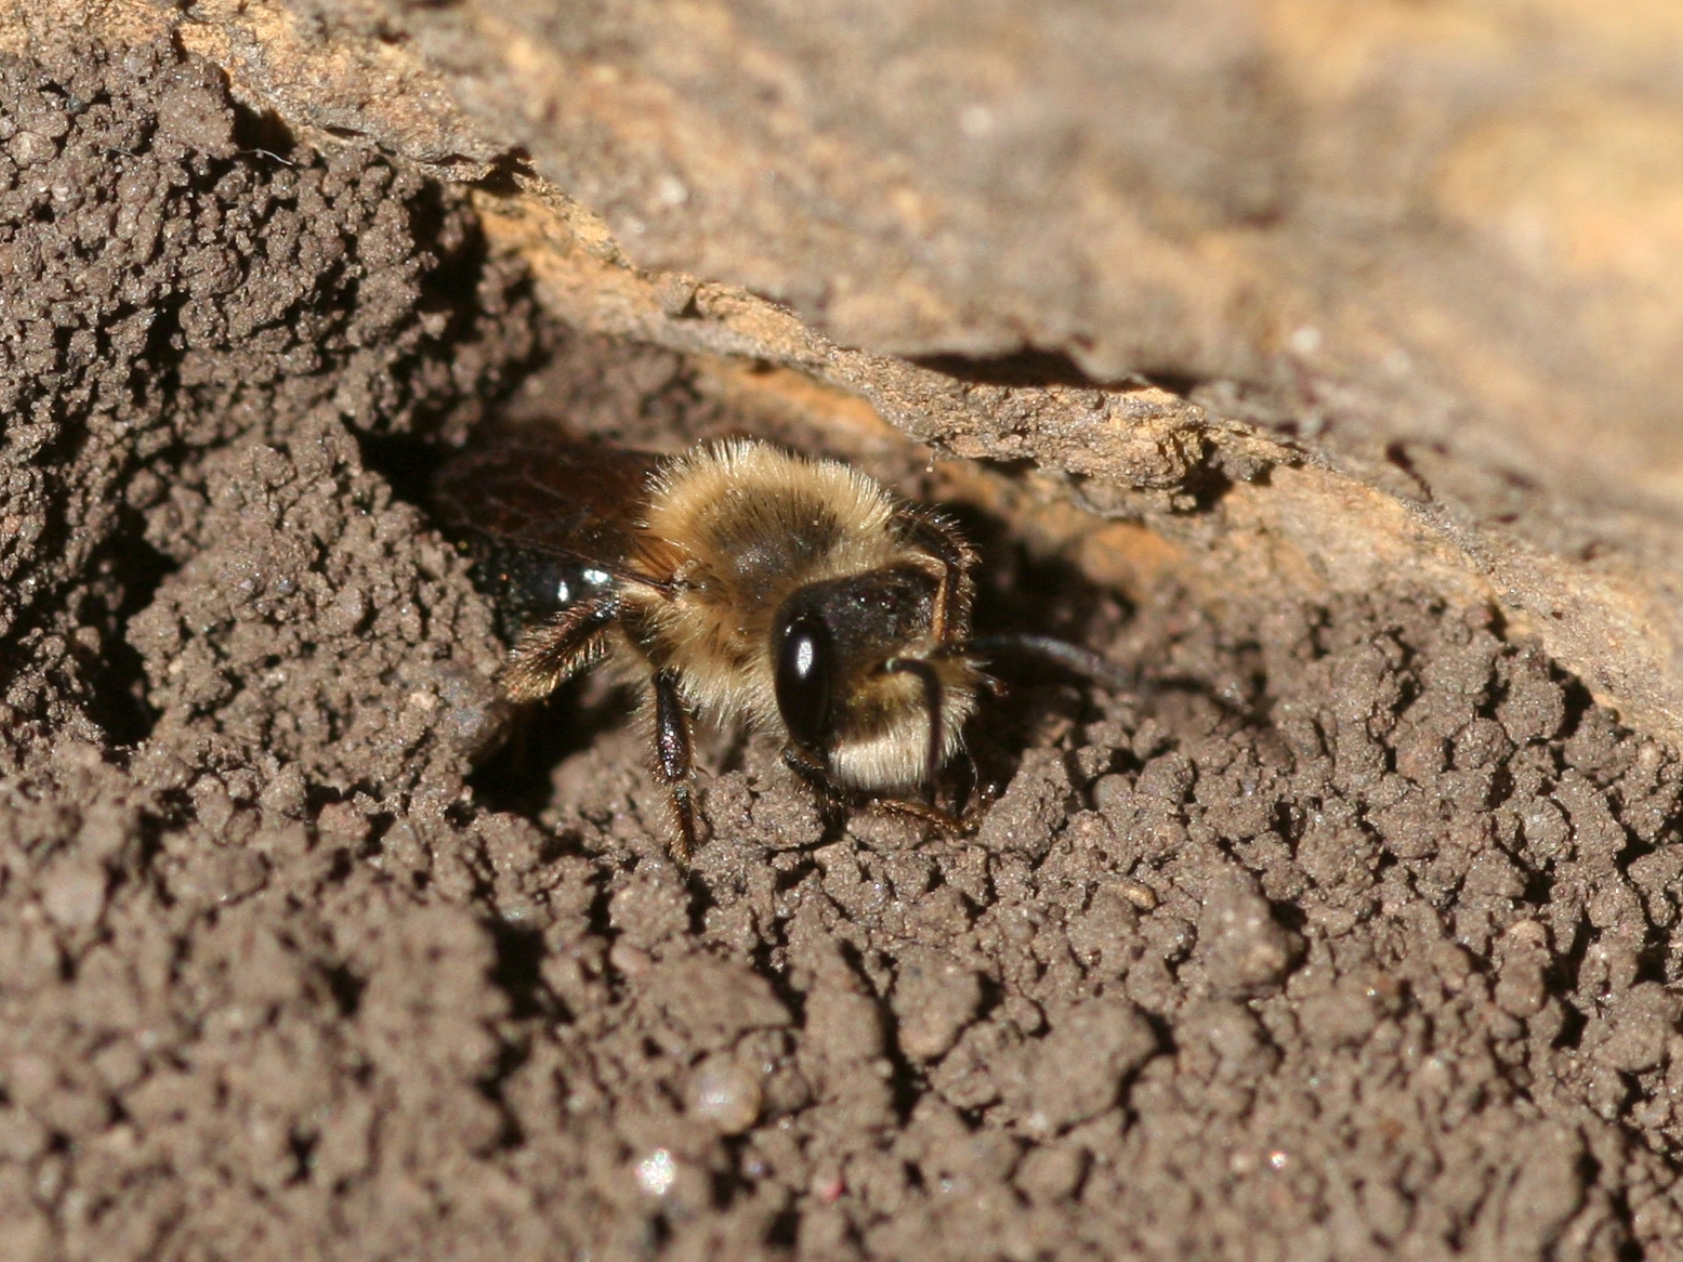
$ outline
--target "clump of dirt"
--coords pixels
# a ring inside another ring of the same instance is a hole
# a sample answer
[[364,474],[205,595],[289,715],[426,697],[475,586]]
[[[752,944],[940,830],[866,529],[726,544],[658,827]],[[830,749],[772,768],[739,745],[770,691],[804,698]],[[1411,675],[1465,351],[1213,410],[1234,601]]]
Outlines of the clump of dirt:
[[836,825],[762,745],[715,739],[701,796],[711,835],[687,880],[667,860],[644,738],[618,722],[614,696],[569,695],[474,780],[508,721],[487,682],[498,652],[462,562],[363,459],[355,434],[464,428],[542,354],[548,371],[509,411],[567,404],[577,423],[657,441],[721,425],[676,356],[572,338],[530,308],[516,270],[477,254],[471,218],[444,192],[362,153],[318,154],[251,130],[201,63],[159,48],[0,65],[1,391],[8,402],[0,456],[0,687],[0,1257],[337,1257],[1338,1257],[1623,1258],[1683,1240],[1678,822],[1683,773],[1675,753],[1619,725],[1527,642],[1418,594],[1207,612],[1173,597],[1127,612],[1051,573],[1059,598],[1030,598],[1002,543],[983,600],[998,616],[1067,605],[1074,631],[1143,674],[1130,695],[1025,678],[976,725],[979,761],[1001,790],[972,837],[925,836],[903,818],[866,811]]

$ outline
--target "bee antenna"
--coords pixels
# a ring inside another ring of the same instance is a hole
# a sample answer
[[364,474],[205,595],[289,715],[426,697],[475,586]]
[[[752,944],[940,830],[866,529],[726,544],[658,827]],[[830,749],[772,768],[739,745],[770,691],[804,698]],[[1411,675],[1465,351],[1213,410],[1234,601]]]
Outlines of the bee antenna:
[[1034,657],[1050,663],[1099,685],[1120,691],[1130,690],[1139,684],[1135,674],[1089,649],[1054,637],[1017,633],[979,636],[970,639],[957,646],[959,651],[987,656],[997,655]]
[[929,716],[929,733],[926,757],[926,781],[932,783],[940,769],[944,747],[944,736],[942,720],[942,687],[938,672],[930,662],[919,659],[895,659],[888,660],[884,668],[889,673],[905,673],[915,675],[921,683]]

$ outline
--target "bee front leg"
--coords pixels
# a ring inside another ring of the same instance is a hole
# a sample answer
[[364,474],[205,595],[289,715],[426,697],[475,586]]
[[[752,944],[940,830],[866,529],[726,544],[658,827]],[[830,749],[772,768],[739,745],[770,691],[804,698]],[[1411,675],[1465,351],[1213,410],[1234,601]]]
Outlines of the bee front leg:
[[872,797],[867,800],[869,806],[880,811],[912,819],[931,826],[940,832],[952,837],[964,837],[973,834],[979,825],[979,818],[968,815],[956,815],[931,804],[911,799],[888,797]]
[[832,779],[822,762],[792,746],[783,751],[782,762],[813,790],[827,814],[847,806],[849,791]]
[[679,832],[673,844],[673,858],[681,869],[687,870],[696,844],[696,836],[692,787],[692,747],[689,717],[679,694],[677,672],[669,668],[658,671],[653,677],[655,737],[658,776],[667,789]]

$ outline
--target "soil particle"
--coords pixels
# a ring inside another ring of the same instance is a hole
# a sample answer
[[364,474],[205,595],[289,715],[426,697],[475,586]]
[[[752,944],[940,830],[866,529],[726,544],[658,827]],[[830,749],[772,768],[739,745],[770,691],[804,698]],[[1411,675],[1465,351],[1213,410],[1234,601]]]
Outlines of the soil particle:
[[750,1129],[760,1117],[763,1100],[763,1092],[759,1076],[753,1067],[741,1065],[732,1059],[713,1057],[699,1065],[692,1076],[686,1098],[689,1111],[713,1124],[723,1135],[739,1134]]
[[[1679,764],[1491,620],[1411,593],[1210,613],[1168,595],[1135,611],[1115,645],[1116,610],[1069,629],[1137,665],[1147,685],[1127,696],[1024,679],[976,725],[977,760],[1004,791],[971,834],[940,834],[880,809],[830,819],[763,743],[715,734],[701,741],[708,836],[686,877],[667,858],[645,742],[611,689],[578,689],[530,717],[492,763],[471,771],[510,727],[486,682],[500,651],[459,558],[369,464],[353,434],[460,431],[545,347],[546,371],[512,406],[577,401],[576,424],[673,441],[719,423],[676,358],[543,327],[513,270],[474,253],[472,219],[434,186],[368,156],[251,144],[214,74],[167,48],[0,64],[0,261],[14,305],[0,315],[0,707],[0,1257],[518,1257],[1668,1257],[1683,1237]],[[984,575],[983,616],[1013,595]]]
[[897,1044],[904,1055],[920,1063],[936,1059],[950,1049],[960,1033],[976,1017],[983,999],[981,975],[951,959],[924,951],[906,951],[898,960],[892,1004],[897,1020]]
[[1126,999],[1088,1001],[1063,1014],[1053,1023],[1050,1033],[1032,1044],[1022,1081],[1006,1084],[1003,1094],[1023,1112],[1023,1131],[1031,1137],[1041,1137],[1102,1115],[1114,1107],[1125,1082],[1156,1050],[1157,1038],[1150,1025]]
[[1226,997],[1252,996],[1273,990],[1284,979],[1301,945],[1295,936],[1275,922],[1266,900],[1258,893],[1254,879],[1241,869],[1228,869],[1216,877],[1206,895],[1199,926],[1199,956],[1211,991]]

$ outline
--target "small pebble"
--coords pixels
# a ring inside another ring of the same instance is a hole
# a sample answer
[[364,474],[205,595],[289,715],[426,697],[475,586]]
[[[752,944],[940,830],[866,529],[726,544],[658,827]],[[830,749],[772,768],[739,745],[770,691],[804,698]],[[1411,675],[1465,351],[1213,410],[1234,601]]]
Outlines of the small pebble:
[[690,1077],[687,1105],[693,1114],[705,1120],[723,1135],[738,1135],[751,1128],[760,1117],[763,1104],[763,1092],[758,1075],[728,1056],[713,1056],[702,1062]]

